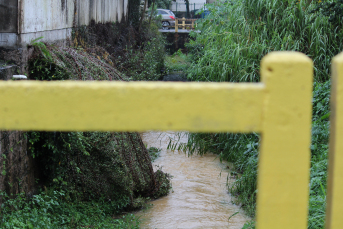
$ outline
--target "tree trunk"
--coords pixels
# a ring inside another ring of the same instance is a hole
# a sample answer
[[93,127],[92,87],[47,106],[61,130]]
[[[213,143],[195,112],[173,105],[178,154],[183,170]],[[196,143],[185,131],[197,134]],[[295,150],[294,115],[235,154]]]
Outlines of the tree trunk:
[[146,10],[146,5],[147,7],[148,0],[145,0],[144,5],[144,6],[141,16],[139,27],[138,32],[140,31],[142,25],[142,21],[143,22]]
[[130,0],[129,3],[129,21],[137,30],[137,26],[139,25],[139,12],[140,4],[140,0]]
[[151,13],[150,16],[149,20],[149,24],[150,26],[152,16],[154,11],[155,4],[156,0],[153,0]]
[[186,14],[186,18],[189,18],[190,16],[189,17],[190,13],[189,4],[189,0],[185,0],[186,4],[186,12],[187,10]]

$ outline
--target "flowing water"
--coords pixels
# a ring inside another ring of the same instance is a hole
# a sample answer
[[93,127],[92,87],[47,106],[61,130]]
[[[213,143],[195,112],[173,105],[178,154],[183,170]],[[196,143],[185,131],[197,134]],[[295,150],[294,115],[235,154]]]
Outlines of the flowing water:
[[[137,213],[136,215],[141,217],[142,223],[142,228],[220,228],[241,229],[245,222],[250,219],[244,215],[239,207],[231,203],[231,197],[228,193],[226,185],[229,171],[226,163],[220,163],[219,159],[214,155],[196,156],[188,157],[182,152],[167,150],[168,143],[171,138],[182,142],[186,142],[187,138],[185,134],[180,135],[173,132],[148,132],[142,134],[143,142],[149,147],[155,147],[163,149],[160,156],[153,164],[158,165],[163,167],[163,171],[172,175],[172,192],[167,196],[159,199],[152,202],[153,206],[146,210]],[[234,213],[235,215],[230,218]]]

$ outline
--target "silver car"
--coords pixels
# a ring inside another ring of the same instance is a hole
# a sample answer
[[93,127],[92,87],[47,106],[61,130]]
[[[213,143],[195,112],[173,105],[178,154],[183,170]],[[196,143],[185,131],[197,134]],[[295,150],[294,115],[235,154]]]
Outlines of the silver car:
[[170,10],[166,9],[157,9],[157,16],[161,15],[162,19],[162,29],[167,30],[165,29],[170,29],[170,25],[171,27],[175,26],[175,17],[174,13]]

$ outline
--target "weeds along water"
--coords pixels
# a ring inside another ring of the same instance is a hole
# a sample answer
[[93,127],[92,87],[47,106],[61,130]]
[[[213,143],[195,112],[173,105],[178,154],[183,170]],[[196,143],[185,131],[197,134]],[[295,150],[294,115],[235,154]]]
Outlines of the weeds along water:
[[[207,6],[211,13],[204,19],[198,22],[198,29],[203,32],[190,34],[195,38],[186,45],[189,52],[189,65],[184,71],[190,81],[231,82],[260,82],[260,61],[266,54],[272,51],[298,51],[304,53],[314,60],[314,72],[315,79],[313,97],[313,114],[311,152],[311,171],[308,228],[314,229],[324,228],[326,199],[327,162],[329,129],[330,71],[332,57],[343,50],[343,34],[341,21],[334,21],[330,15],[334,9],[329,9],[327,5],[313,1],[310,5],[307,1],[261,0],[240,1],[228,1]],[[188,143],[174,146],[191,154],[195,153],[202,154],[209,152],[217,153],[222,160],[233,162],[235,171],[232,175],[237,177],[236,181],[227,188],[236,198],[236,202],[251,216],[255,217],[256,197],[256,183],[258,156],[260,137],[257,133],[247,134],[217,133],[213,134],[200,133],[195,134],[190,133]],[[254,228],[254,223],[250,222],[243,228]]]

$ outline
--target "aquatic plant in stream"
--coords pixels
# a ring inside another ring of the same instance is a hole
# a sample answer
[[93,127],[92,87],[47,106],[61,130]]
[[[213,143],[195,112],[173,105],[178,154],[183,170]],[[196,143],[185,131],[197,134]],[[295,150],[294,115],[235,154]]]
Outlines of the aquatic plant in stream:
[[152,162],[156,160],[159,156],[162,150],[162,149],[154,147],[150,147],[148,150],[150,158]]

